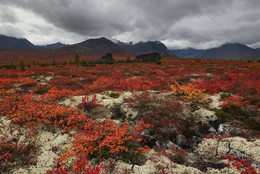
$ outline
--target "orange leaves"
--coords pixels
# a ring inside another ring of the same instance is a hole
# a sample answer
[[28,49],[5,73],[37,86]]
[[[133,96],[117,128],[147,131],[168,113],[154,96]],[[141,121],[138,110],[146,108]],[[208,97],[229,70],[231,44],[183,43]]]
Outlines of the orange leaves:
[[134,126],[136,127],[134,127],[136,131],[140,132],[144,130],[146,128],[152,127],[151,126],[151,125],[147,123],[145,124],[143,120],[141,121]]
[[100,77],[95,81],[94,80],[93,84],[89,86],[90,90],[93,91],[105,91],[110,89],[115,86],[116,86],[116,84],[120,81],[113,78],[108,78],[104,76],[102,76]]
[[18,81],[16,82],[21,84],[21,87],[29,87],[33,86],[37,84],[37,81],[35,79],[31,78],[20,78],[17,80]]
[[198,86],[196,85],[190,84],[182,86],[180,85],[176,82],[174,82],[176,83],[170,86],[170,87],[175,95],[183,95],[186,100],[191,101],[199,100],[201,102],[205,101],[206,100],[207,100],[204,93],[205,90],[203,89],[198,88]]
[[159,70],[154,70],[150,73],[152,74],[156,74],[154,75],[165,77],[163,76],[168,76],[169,74],[162,70],[158,69]]
[[0,95],[5,94],[12,94],[16,92],[17,91],[10,91],[0,88]]
[[58,90],[56,87],[53,87],[47,91],[49,92],[43,96],[43,100],[44,99],[50,100],[48,99],[57,100],[62,99],[66,97],[69,97],[75,95],[75,92],[72,91],[67,89]]
[[10,97],[6,97],[5,100],[1,101],[0,112],[1,115],[5,115],[12,119],[15,123],[23,125],[26,127],[33,127],[33,128],[42,124],[49,126],[61,127],[67,130],[78,128],[82,126],[82,122],[84,122],[86,117],[79,114],[77,109],[65,107],[59,105],[51,102],[45,103],[43,102],[42,98],[34,99],[32,94],[22,96],[16,95]]
[[80,108],[81,108],[85,110],[90,111],[96,107],[100,105],[98,104],[102,102],[102,100],[98,100],[96,95],[94,95],[91,99],[87,96],[85,95],[82,99],[80,105],[79,104]]
[[16,82],[17,80],[18,79],[4,78],[0,78],[0,84],[11,84]]
[[88,119],[85,125],[85,129],[74,136],[71,149],[66,151],[66,152],[61,158],[64,164],[69,160],[68,156],[85,156],[89,158],[87,159],[97,158],[99,159],[118,156],[120,158],[122,154],[129,153],[134,154],[138,154],[147,151],[148,147],[142,147],[136,143],[141,141],[140,135],[142,131],[150,126],[149,124],[144,124],[142,121],[135,125],[130,128],[129,124],[125,123],[119,126],[110,120],[106,120],[105,122],[101,123],[95,123],[92,119]]

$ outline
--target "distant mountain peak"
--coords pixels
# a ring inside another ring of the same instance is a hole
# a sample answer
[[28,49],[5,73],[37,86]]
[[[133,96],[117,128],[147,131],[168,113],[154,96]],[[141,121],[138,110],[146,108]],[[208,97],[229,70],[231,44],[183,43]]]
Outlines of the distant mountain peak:
[[10,36],[1,35],[0,33],[0,48],[33,48],[35,47],[31,42],[24,38],[8,37]]
[[97,54],[116,53],[122,53],[124,52],[123,49],[113,42],[105,37],[102,37],[98,38],[92,38],[76,44],[71,45],[67,47],[63,48],[70,52],[78,52],[84,54]]
[[227,43],[215,48],[205,49],[207,50],[203,50],[189,49],[191,48],[176,50],[172,50],[170,51],[178,56],[178,57],[183,58],[195,58],[214,59],[249,59],[252,55],[252,54],[258,50],[254,49],[253,49],[249,47],[246,45],[239,43]]
[[139,54],[156,53],[160,53],[162,57],[175,58],[176,56],[168,51],[168,49],[164,44],[159,41],[149,41],[143,42],[145,41],[140,41],[140,42],[133,44],[132,42],[128,43],[120,42],[116,43],[126,52],[128,52],[132,54]]
[[92,38],[85,41],[111,41],[112,43],[112,41],[105,37],[101,37],[97,38]]
[[155,52],[168,52],[168,50],[166,46],[162,43],[158,41],[149,41],[145,42],[141,41],[135,44],[134,45],[131,41],[130,43],[119,42],[118,45],[123,48],[126,52],[129,52],[133,54],[141,54]]
[[66,45],[60,42],[56,42],[56,43],[44,45],[38,45],[35,47],[40,48],[57,48],[61,47],[66,46]]

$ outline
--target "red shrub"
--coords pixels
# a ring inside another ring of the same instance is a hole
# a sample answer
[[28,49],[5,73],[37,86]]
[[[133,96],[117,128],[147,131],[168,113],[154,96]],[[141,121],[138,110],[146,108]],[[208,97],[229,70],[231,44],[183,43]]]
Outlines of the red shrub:
[[[118,126],[113,122],[109,120],[101,123],[95,123],[92,119],[88,119],[85,125],[85,129],[74,136],[71,149],[70,150],[66,150],[65,154],[61,155],[60,162],[61,166],[67,165],[71,157],[77,157],[77,160],[81,160],[82,158],[93,159],[98,162],[104,158],[110,158],[110,157],[133,163],[134,161],[138,159],[142,152],[148,151],[148,147],[141,147],[139,143],[141,140],[141,134],[145,128],[147,128],[151,125],[145,124],[141,121],[136,125],[132,125],[131,129],[127,122]],[[69,164],[72,166],[76,166],[76,164]]]
[[[37,156],[37,152],[38,148],[36,144],[36,139],[32,132],[25,130],[21,131],[20,127],[7,126],[1,122],[3,121],[1,119],[0,122],[0,171],[8,173],[12,170],[17,166],[22,167],[26,167],[30,165],[34,164],[34,160]],[[13,135],[14,132],[24,132],[24,136],[22,138]]]
[[6,97],[3,101],[0,102],[0,114],[8,117],[12,119],[16,123],[22,125],[26,127],[33,127],[40,126],[43,124],[49,126],[53,126],[60,127],[66,130],[69,130],[75,128],[81,128],[84,123],[86,117],[82,115],[78,114],[78,110],[75,108],[70,108],[61,106],[55,103],[50,102],[44,103],[42,99],[37,97],[35,100],[32,94],[23,95],[17,94],[10,97]]
[[80,108],[83,108],[83,110],[91,111],[93,109],[98,106],[99,106],[99,103],[103,102],[101,101],[103,100],[99,101],[96,96],[95,94],[92,98],[91,100],[88,96],[85,95],[82,99],[80,104],[79,105]]

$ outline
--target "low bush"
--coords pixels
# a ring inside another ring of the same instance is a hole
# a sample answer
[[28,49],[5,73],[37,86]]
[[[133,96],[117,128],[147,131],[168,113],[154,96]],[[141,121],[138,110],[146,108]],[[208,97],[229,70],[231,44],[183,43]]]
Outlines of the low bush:
[[24,131],[23,130],[24,134],[21,138],[21,136],[14,136],[13,133],[16,132],[22,132],[20,127],[8,126],[4,124],[3,123],[1,119],[0,122],[0,171],[4,173],[11,173],[12,170],[16,167],[27,167],[36,163],[35,159],[37,156],[38,147],[36,143],[36,139],[33,133],[28,130]]
[[152,125],[159,128],[163,126],[164,127],[171,127],[174,122],[176,122],[176,119],[181,118],[182,114],[182,109],[183,107],[181,103],[174,98],[168,97],[162,97],[154,94],[150,94],[148,91],[141,93],[136,93],[129,98],[129,106],[137,111],[138,111],[138,115],[137,119],[142,119],[146,122]]
[[40,95],[47,93],[50,87],[46,85],[40,85],[36,86],[33,90],[36,94],[42,94]]
[[194,84],[189,84],[182,86],[176,82],[174,82],[176,83],[170,86],[172,90],[175,95],[179,95],[183,96],[186,100],[191,101],[198,101],[203,102],[207,100],[205,96],[206,94],[204,92],[205,90],[198,88],[198,86]]
[[94,95],[90,100],[90,97],[86,95],[81,99],[81,102],[78,107],[81,109],[85,110],[83,111],[87,111],[89,112],[96,107],[99,106],[102,101],[103,100],[98,100],[96,95]]
[[17,80],[17,83],[20,83],[20,87],[32,87],[36,85],[37,83],[38,82],[34,79],[32,78],[21,78]]
[[65,106],[61,106],[55,103],[49,102],[44,103],[44,100],[40,97],[36,98],[31,94],[15,94],[4,98],[4,100],[0,101],[0,115],[4,115],[13,120],[14,123],[27,127],[34,128],[45,125],[51,129],[54,129],[55,127],[59,127],[65,130],[69,130],[77,128],[81,129],[84,124],[86,117],[80,114],[76,108],[69,108]]
[[139,164],[142,157],[142,153],[150,149],[146,146],[142,147],[140,144],[141,140],[141,134],[145,128],[149,128],[149,124],[145,124],[142,121],[135,125],[131,126],[127,123],[122,124],[119,126],[113,122],[109,120],[101,123],[95,123],[92,119],[88,119],[86,123],[83,131],[81,131],[74,136],[71,148],[66,150],[64,154],[60,155],[59,163],[62,167],[66,168],[70,168],[72,166],[76,166],[76,163],[69,163],[73,157],[76,161],[81,159],[94,160],[97,164],[103,159],[113,158],[117,160],[121,160],[133,164]]
[[[183,108],[183,104],[180,103],[176,98],[172,98],[168,96],[164,97],[153,94],[149,94],[149,92],[145,92],[141,93],[136,93],[128,99],[129,101],[129,106],[138,112],[136,119],[138,120],[142,120],[146,123],[153,125],[149,130],[149,134],[156,137],[157,141],[164,142],[170,140],[176,136],[177,132],[182,132],[184,125],[182,123],[184,119],[182,112]],[[165,134],[166,130],[168,132]]]
[[59,166],[55,166],[54,169],[50,170],[47,171],[47,174],[61,174],[76,173],[93,174],[99,174],[101,171],[102,166],[97,166],[93,167],[88,160],[84,157],[77,157],[77,159],[73,166],[68,167],[66,168]]
[[235,158],[235,155],[231,156],[227,155],[224,155],[224,158],[228,159],[229,167],[232,166],[238,170],[242,174],[257,174],[257,172],[254,168],[250,163],[250,160],[249,159],[245,159]]
[[43,95],[43,99],[50,100],[60,100],[65,98],[66,97],[70,97],[75,95],[77,93],[69,89],[63,89],[59,90],[55,87],[51,87],[53,88],[49,89],[47,93]]

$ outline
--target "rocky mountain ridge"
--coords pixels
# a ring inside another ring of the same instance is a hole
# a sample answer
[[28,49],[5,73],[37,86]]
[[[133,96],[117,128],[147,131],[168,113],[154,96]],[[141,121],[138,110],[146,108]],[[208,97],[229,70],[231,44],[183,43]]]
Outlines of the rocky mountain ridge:
[[0,49],[8,49],[10,48],[15,49],[19,48],[20,49],[30,48],[31,49],[39,49],[39,51],[58,52],[73,53],[78,52],[82,54],[102,54],[111,53],[120,54],[124,54],[128,53],[136,55],[141,54],[151,53],[158,52],[162,57],[173,58],[188,58],[211,59],[220,59],[224,60],[227,59],[238,60],[242,59],[246,60],[251,59],[260,59],[260,48],[254,49],[242,44],[238,43],[228,43],[224,44],[219,47],[202,50],[203,49],[186,48],[188,49],[168,49],[162,42],[158,41],[152,41],[133,43],[132,42],[126,43],[119,41],[114,42],[104,37],[99,38],[89,39],[79,43],[68,45],[62,43],[58,43],[41,46],[37,45],[33,45],[31,42],[26,39],[22,39],[0,35]]
[[231,59],[235,60],[244,59],[250,59],[254,57],[256,58],[254,59],[259,59],[260,57],[260,52],[258,47],[258,49],[254,49],[242,44],[238,43],[227,43],[219,47],[208,49],[203,50],[191,48],[175,50],[171,50],[169,51],[177,55],[177,57],[182,58],[191,58],[210,59]]

